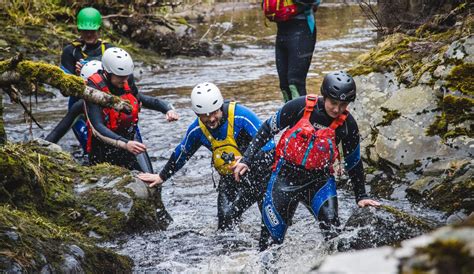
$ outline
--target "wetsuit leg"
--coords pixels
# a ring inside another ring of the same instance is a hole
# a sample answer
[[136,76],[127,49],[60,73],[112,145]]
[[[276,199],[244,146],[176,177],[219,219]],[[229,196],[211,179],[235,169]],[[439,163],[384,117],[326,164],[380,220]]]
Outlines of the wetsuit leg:
[[339,228],[340,224],[338,216],[338,208],[336,188],[335,181],[334,177],[331,176],[326,182],[314,195],[311,201],[311,207],[312,211],[315,216],[319,221],[319,225],[326,240],[328,240],[335,237],[339,234],[340,230]]
[[283,101],[286,102],[290,100],[291,98],[288,81],[288,50],[286,46],[286,38],[283,36],[277,34],[275,45],[275,53],[277,72],[278,72],[280,89],[282,93],[283,97]]
[[[278,28],[276,48],[277,59],[276,59],[280,82],[280,89],[286,91],[289,100],[293,99],[306,94],[306,78],[311,62],[316,40],[316,29],[312,34],[309,28],[306,20],[291,20],[289,21],[277,23]],[[279,50],[279,48],[283,49],[285,50]]]
[[[138,163],[139,167],[137,170],[148,173],[154,173],[151,161],[149,156],[147,152],[144,152],[137,155],[136,154],[136,159]],[[140,134],[139,131],[138,126],[136,126],[136,133],[134,139],[135,141],[140,142],[142,143],[142,139]]]
[[67,114],[48,135],[45,139],[46,140],[53,143],[57,143],[67,132],[75,122],[78,117],[83,114],[83,102],[84,102],[81,98],[81,100],[76,101],[69,109]]
[[[77,140],[78,140],[84,152],[84,154],[86,154],[87,148],[87,128],[85,119],[83,117],[78,119],[77,120],[73,125],[73,128],[72,128]],[[77,97],[72,97],[72,95],[69,99],[68,109],[72,108],[78,99]]]
[[[286,177],[278,174],[279,166],[275,169],[268,184],[263,203],[262,218],[265,225],[262,229],[259,245],[260,245],[260,251],[266,249],[270,244],[275,243],[282,244],[289,223],[292,218],[299,201],[298,191],[293,191]],[[269,238],[271,235],[271,241]]]
[[260,199],[260,195],[259,188],[256,188],[246,177],[240,182],[236,182],[232,176],[225,176],[220,179],[218,191],[218,228],[224,230],[231,229],[239,220],[241,216],[249,207]]

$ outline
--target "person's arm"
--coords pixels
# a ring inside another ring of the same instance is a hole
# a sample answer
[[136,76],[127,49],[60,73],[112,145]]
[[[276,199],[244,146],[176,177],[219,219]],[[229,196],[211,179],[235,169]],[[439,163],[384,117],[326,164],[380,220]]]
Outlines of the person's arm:
[[75,76],[76,64],[76,60],[73,53],[74,49],[75,48],[71,45],[67,45],[63,50],[61,57],[61,63],[60,67],[65,73],[70,74],[74,74]]
[[137,98],[142,104],[145,108],[151,109],[157,111],[159,111],[165,114],[169,111],[174,109],[171,104],[167,102],[156,97],[145,95],[140,92],[137,93]]
[[108,128],[105,124],[103,120],[102,113],[102,107],[92,103],[86,101],[86,110],[87,118],[89,121],[93,133],[95,137],[108,144],[125,149],[126,144],[129,140],[117,134]]
[[185,136],[182,140],[177,146],[167,162],[163,168],[159,173],[160,178],[165,181],[175,174],[178,170],[182,168],[187,161],[197,150],[202,144],[201,139],[203,133],[202,133],[196,118],[196,120],[188,129]]
[[357,203],[360,201],[368,198],[365,187],[365,177],[363,168],[363,164],[361,159],[360,148],[360,140],[358,127],[356,122],[352,115],[349,115],[345,123],[341,127],[346,127],[346,135],[342,137],[342,144],[344,159],[344,165],[345,169],[348,173],[350,182],[352,184],[355,197]]

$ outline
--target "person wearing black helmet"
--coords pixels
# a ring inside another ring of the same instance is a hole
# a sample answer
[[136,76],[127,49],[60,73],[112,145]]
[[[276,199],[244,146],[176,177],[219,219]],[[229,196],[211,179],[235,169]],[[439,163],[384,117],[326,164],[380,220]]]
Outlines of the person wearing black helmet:
[[342,143],[342,153],[344,157],[344,166],[352,183],[356,202],[360,207],[381,205],[376,201],[368,198],[365,189],[365,181],[362,161],[360,155],[360,147],[358,126],[354,118],[347,110],[348,104],[356,99],[356,85],[351,76],[344,72],[338,71],[326,75],[321,86],[322,97],[311,95],[303,96],[290,101],[285,105],[263,124],[247,149],[239,163],[233,165],[234,175],[237,181],[247,170],[254,168],[252,165],[255,152],[278,133],[287,127],[277,146],[272,176],[268,184],[262,208],[263,223],[260,240],[260,250],[265,250],[271,243],[282,243],[289,223],[292,219],[299,201],[305,205],[319,222],[320,227],[326,240],[337,236],[340,226],[337,209],[337,198],[334,174],[334,163],[339,157],[338,144]]

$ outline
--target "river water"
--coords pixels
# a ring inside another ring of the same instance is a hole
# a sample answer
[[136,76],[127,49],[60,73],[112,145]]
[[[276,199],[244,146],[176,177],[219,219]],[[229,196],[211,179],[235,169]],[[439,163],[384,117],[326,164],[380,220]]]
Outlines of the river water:
[[[134,259],[136,272],[192,272],[277,271],[297,273],[309,271],[327,255],[329,248],[324,242],[316,222],[304,207],[299,207],[294,218],[294,223],[289,229],[284,244],[261,253],[257,252],[260,223],[260,214],[255,204],[243,216],[242,223],[230,232],[216,232],[217,223],[216,210],[217,193],[213,185],[212,176],[217,180],[218,175],[212,172],[210,153],[201,148],[175,176],[163,185],[163,202],[174,220],[166,231],[144,233],[127,237],[105,245]],[[162,98],[173,103],[181,117],[179,122],[167,123],[162,114],[144,109],[140,115],[140,126],[143,138],[153,162],[155,170],[159,171],[195,117],[190,108],[189,95],[193,86],[200,82],[209,81],[216,83],[221,89],[226,99],[235,100],[253,109],[262,120],[266,119],[281,106],[281,96],[279,90],[274,58],[275,27],[271,24],[266,28],[260,10],[255,6],[249,9],[231,9],[211,19],[211,23],[200,24],[197,28],[198,37],[207,33],[203,39],[217,39],[224,43],[224,56],[208,58],[191,58],[181,57],[165,59],[157,66],[139,66],[137,76],[142,92]],[[330,70],[348,69],[358,55],[375,46],[375,33],[356,5],[322,5],[317,14],[318,40],[308,78],[308,92],[317,92],[323,75]],[[35,137],[45,137],[65,113],[67,99],[60,95],[51,99],[41,99],[33,107],[33,111],[45,130],[34,127],[30,130],[19,108],[5,101],[6,111],[5,116],[7,133],[10,140],[20,141]],[[340,215],[343,224],[356,206],[352,193],[338,191]],[[68,133],[60,142],[64,149],[78,155],[78,146],[72,133]],[[393,204],[410,212],[417,212],[417,208],[403,201]]]

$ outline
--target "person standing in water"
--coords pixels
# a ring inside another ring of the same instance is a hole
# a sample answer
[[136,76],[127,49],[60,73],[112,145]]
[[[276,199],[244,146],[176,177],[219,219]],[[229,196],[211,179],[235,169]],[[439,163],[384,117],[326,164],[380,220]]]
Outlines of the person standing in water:
[[352,77],[343,71],[330,73],[326,75],[321,86],[322,98],[312,94],[291,100],[263,124],[245,152],[242,159],[233,166],[234,174],[237,180],[250,169],[254,168],[254,154],[269,140],[282,130],[287,128],[280,139],[276,149],[276,154],[272,176],[268,184],[264,199],[262,212],[263,224],[260,240],[260,250],[265,250],[270,244],[283,242],[289,224],[292,219],[298,204],[302,202],[310,211],[318,221],[326,240],[336,236],[339,231],[339,224],[336,188],[333,166],[335,160],[339,158],[338,144],[342,143],[345,166],[354,189],[356,204],[361,207],[381,205],[376,201],[368,198],[365,188],[365,180],[363,166],[360,154],[360,147],[358,126],[354,118],[347,110],[349,103],[354,101],[356,96],[356,86]]

